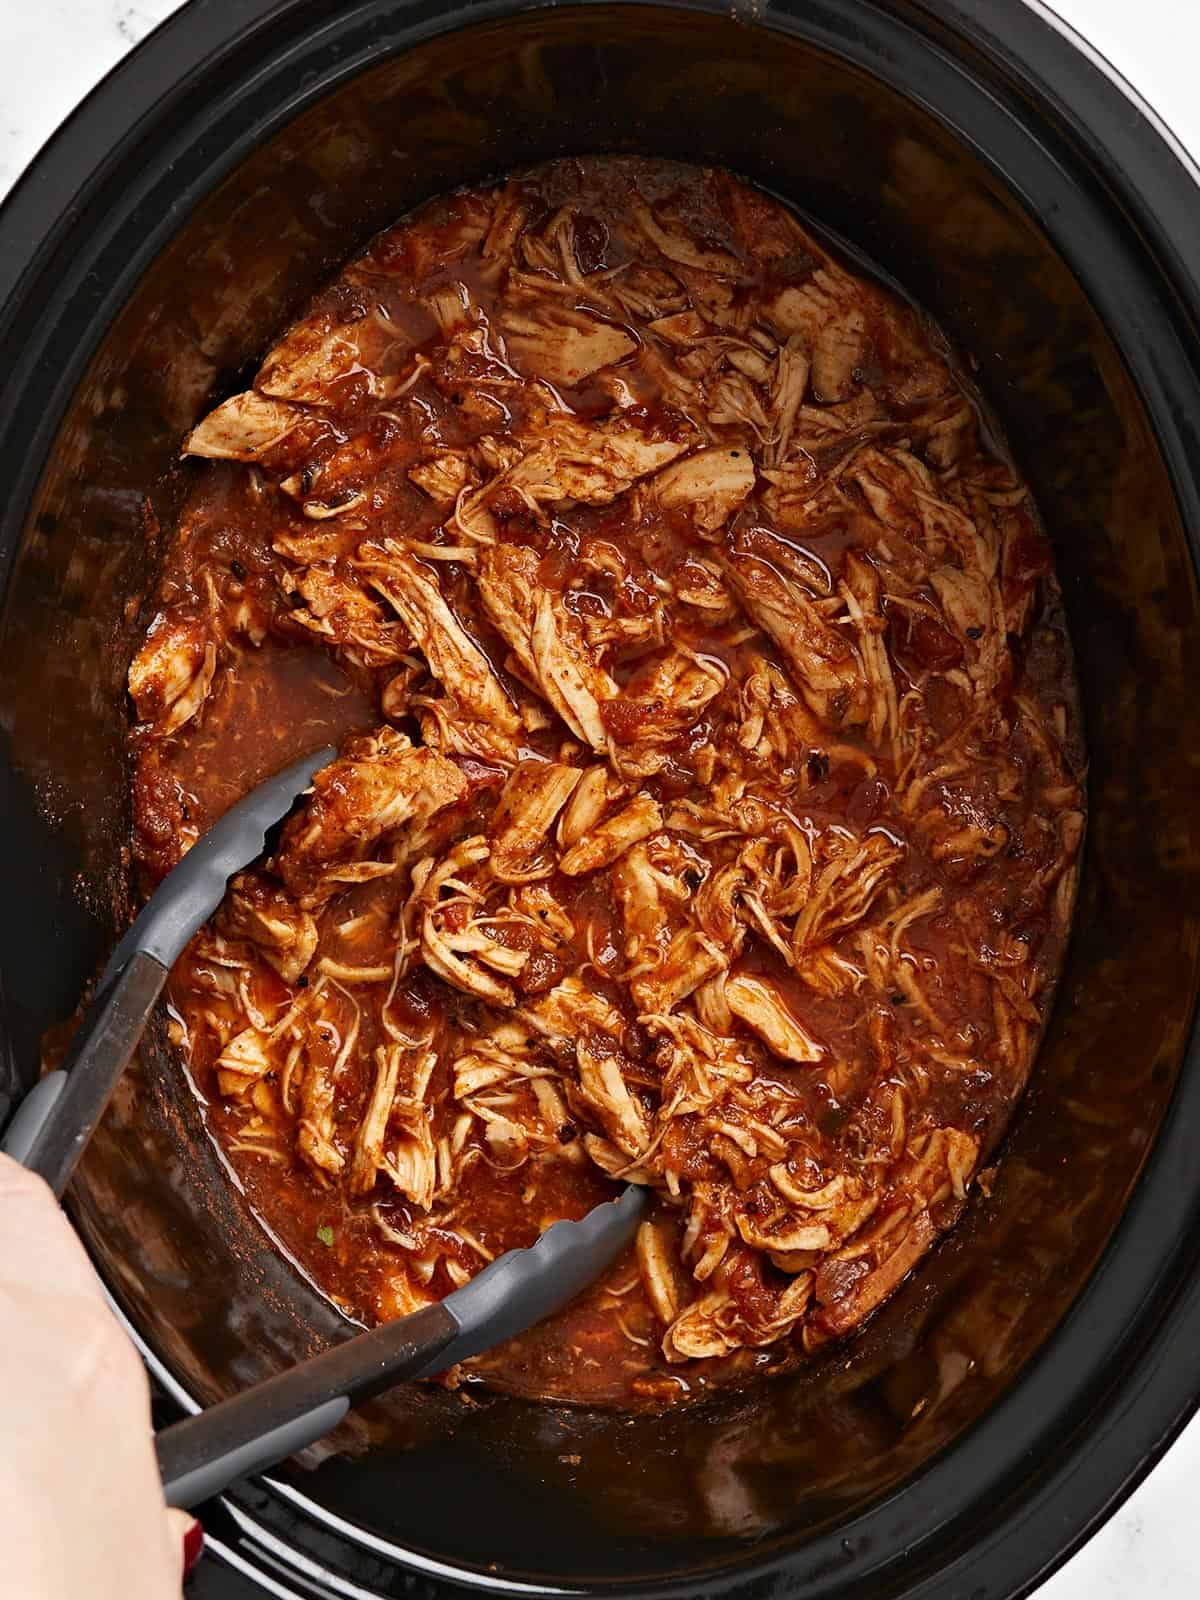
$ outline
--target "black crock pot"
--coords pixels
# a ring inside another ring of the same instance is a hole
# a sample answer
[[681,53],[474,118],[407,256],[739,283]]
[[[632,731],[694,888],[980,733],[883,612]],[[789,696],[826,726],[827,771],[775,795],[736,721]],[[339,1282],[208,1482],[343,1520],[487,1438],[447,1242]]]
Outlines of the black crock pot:
[[[1200,714],[1195,548],[1200,525],[1200,195],[1187,162],[1124,87],[1044,11],[998,0],[733,0],[733,4],[516,4],[509,0],[194,0],[108,77],[45,150],[0,212],[0,566],[8,594],[0,642],[1,1108],[32,1075],[43,1030],[68,1014],[127,907],[123,676],[138,604],[181,489],[178,436],[209,405],[243,384],[272,329],[376,229],[431,193],[564,152],[636,151],[728,165],[836,228],[928,306],[977,364],[1054,538],[1080,665],[1090,740],[1092,821],[1077,931],[1047,1041],[993,1190],[863,1334],[795,1378],[697,1410],[646,1420],[407,1390],[357,1416],[329,1452],[234,1493],[205,1515],[218,1557],[199,1587],[208,1596],[397,1596],[456,1592],[976,1600],[1024,1595],[1091,1532],[1164,1450],[1200,1395],[1199,1067],[1190,1041],[1200,946],[1200,875],[1195,835]],[[273,1250],[220,1163],[179,1066],[151,1039],[96,1142],[72,1194],[73,1214],[161,1380],[163,1405],[210,1400],[337,1335],[336,1318]]]

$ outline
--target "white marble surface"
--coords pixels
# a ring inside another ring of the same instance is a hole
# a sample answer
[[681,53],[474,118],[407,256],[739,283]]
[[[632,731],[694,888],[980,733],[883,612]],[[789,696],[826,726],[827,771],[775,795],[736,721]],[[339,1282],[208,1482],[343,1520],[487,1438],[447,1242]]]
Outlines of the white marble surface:
[[[0,0],[0,194],[4,193],[73,105],[133,46],[177,7],[173,0]],[[1200,1478],[1200,1419],[1191,1426],[1152,1475],[1092,1541],[1039,1591],[1039,1600],[1190,1600],[1200,1593],[1200,1550],[1194,1538],[1195,1484]],[[1185,145],[1200,156],[1200,99],[1195,90],[1195,53],[1200,44],[1200,3],[1188,0],[1057,0],[1056,11],[1117,65]],[[993,0],[999,11],[1019,0]]]

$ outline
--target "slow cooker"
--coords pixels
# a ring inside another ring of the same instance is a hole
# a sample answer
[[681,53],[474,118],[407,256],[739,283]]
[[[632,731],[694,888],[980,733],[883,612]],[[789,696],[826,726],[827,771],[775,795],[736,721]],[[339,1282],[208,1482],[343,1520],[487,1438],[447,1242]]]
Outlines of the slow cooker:
[[[779,1382],[655,1418],[409,1389],[363,1410],[324,1448],[206,1509],[211,1549],[194,1591],[209,1596],[647,1595],[1004,1600],[1027,1593],[1098,1525],[1167,1446],[1200,1397],[1200,1173],[1194,1153],[1200,1086],[1192,1028],[1200,949],[1200,633],[1195,572],[1200,518],[1200,199],[1193,170],[1132,94],[1041,9],[986,0],[737,0],[667,4],[453,0],[193,0],[108,77],[48,145],[0,212],[0,575],[0,781],[5,915],[0,919],[0,1117],[36,1073],[40,1039],[69,1014],[129,908],[123,682],[137,610],[182,489],[178,439],[208,406],[244,384],[272,331],[372,232],[431,194],[558,154],[629,151],[723,164],[812,214],[902,283],[970,353],[1053,535],[1079,662],[1090,746],[1091,825],[1077,928],[1050,1029],[992,1191],[859,1337]],[[336,1315],[276,1252],[222,1165],[182,1070],[155,1035],[121,1091],[72,1191],[72,1214],[153,1369],[163,1417],[254,1381],[336,1335]]]

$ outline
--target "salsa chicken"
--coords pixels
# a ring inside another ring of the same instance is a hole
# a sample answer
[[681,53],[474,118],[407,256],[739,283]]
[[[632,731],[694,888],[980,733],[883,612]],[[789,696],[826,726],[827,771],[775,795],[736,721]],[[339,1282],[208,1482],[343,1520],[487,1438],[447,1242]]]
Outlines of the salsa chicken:
[[1028,1079],[1070,925],[1084,817],[1082,746],[1051,553],[1029,494],[939,333],[921,314],[764,194],[723,172],[634,159],[564,160],[437,200],[375,239],[282,335],[247,389],[222,402],[186,436],[191,484],[132,667],[135,850],[151,883],[252,783],[326,739],[339,748],[262,862],[238,877],[171,977],[172,1030],[221,1143],[261,1217],[298,1264],[354,1320],[392,1319],[453,1291],[498,1254],[634,1182],[655,1196],[631,1256],[557,1318],[448,1377],[585,1402],[658,1404],[792,1360],[860,1326],[962,1213]]

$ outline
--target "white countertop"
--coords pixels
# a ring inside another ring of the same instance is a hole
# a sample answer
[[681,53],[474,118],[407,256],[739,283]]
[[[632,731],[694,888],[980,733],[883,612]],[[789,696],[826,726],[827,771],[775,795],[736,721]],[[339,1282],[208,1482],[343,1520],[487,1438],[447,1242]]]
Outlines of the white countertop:
[[[60,121],[114,63],[178,6],[175,0],[0,0],[0,196],[4,193]],[[1189,1600],[1200,1594],[1200,1549],[1194,1537],[1195,1483],[1200,1480],[1200,1423],[1197,1419],[1145,1483],[1097,1536],[1039,1591],[1039,1600]],[[1195,89],[1196,53],[1200,43],[1200,9],[1190,0],[1058,0],[1054,8],[1101,53],[1113,61],[1185,145],[1200,156],[1200,98]],[[1019,0],[993,0],[999,10]]]

